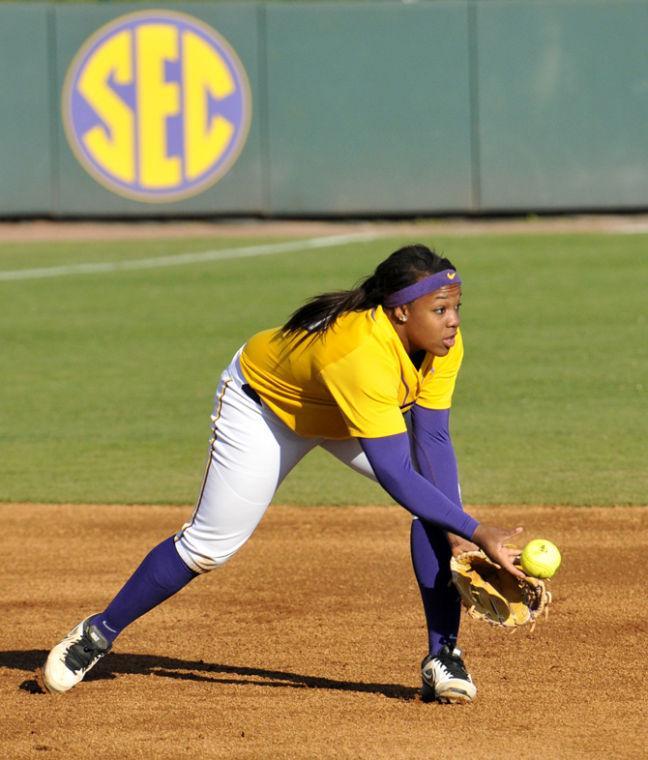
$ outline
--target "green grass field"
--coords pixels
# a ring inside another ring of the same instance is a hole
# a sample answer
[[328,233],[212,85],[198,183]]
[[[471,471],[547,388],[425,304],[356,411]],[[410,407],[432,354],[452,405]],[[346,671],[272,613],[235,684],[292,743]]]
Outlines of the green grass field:
[[[130,271],[103,272],[37,279],[0,280],[2,365],[0,441],[0,501],[136,503],[192,503],[200,484],[208,438],[212,397],[221,368],[239,345],[256,330],[280,323],[308,296],[327,289],[350,286],[399,245],[411,239],[382,239],[321,250]],[[647,235],[572,235],[423,238],[451,258],[464,277],[463,327],[467,353],[455,396],[453,429],[466,503],[591,504],[645,504],[647,500],[646,438],[648,243]],[[0,271],[101,262],[110,262],[264,243],[260,240],[208,240],[0,245]],[[281,488],[275,501],[305,504],[389,503],[380,488],[342,467],[324,452],[310,455]]]

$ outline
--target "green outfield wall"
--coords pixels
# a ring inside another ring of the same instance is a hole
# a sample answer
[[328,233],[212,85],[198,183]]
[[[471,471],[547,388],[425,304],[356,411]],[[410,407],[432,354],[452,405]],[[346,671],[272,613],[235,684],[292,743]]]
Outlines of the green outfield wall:
[[140,4],[0,3],[0,216],[47,216],[146,217],[204,215],[370,215],[648,208],[648,2],[444,0],[437,2],[316,2]]

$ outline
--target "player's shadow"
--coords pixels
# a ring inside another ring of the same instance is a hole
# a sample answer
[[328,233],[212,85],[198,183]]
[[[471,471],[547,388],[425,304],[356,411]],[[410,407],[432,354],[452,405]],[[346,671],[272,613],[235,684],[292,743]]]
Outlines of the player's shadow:
[[[246,685],[276,688],[307,689],[321,689],[381,695],[393,699],[408,701],[414,700],[419,692],[416,688],[397,684],[356,682],[255,667],[212,663],[201,660],[189,660],[147,655],[120,653],[109,653],[87,676],[85,681],[113,679],[122,674],[152,675],[165,678],[232,685]],[[9,669],[23,671],[34,674],[46,659],[48,652],[43,650],[0,651],[0,669]],[[30,693],[42,693],[35,676],[22,682],[19,688]]]

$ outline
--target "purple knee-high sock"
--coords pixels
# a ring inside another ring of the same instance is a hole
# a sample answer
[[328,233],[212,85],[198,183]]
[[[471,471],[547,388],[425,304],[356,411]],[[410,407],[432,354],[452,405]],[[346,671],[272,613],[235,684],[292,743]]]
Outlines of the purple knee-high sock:
[[428,629],[429,653],[433,655],[437,654],[446,643],[452,648],[456,645],[460,619],[460,601],[458,593],[451,583],[450,562],[451,552],[445,531],[416,518],[412,523],[411,532],[411,547],[412,561],[422,597]]
[[111,643],[125,627],[144,614],[152,609],[187,585],[197,574],[186,565],[175,548],[174,537],[170,537],[154,548],[146,557],[109,605],[105,611],[93,617],[92,621]]

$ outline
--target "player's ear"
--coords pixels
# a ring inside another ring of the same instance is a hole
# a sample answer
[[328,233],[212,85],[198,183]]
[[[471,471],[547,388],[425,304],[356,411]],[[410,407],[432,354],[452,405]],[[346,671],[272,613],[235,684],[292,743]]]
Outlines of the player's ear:
[[401,306],[397,306],[394,310],[394,314],[398,322],[403,323],[407,321],[408,317],[408,308],[406,304]]

